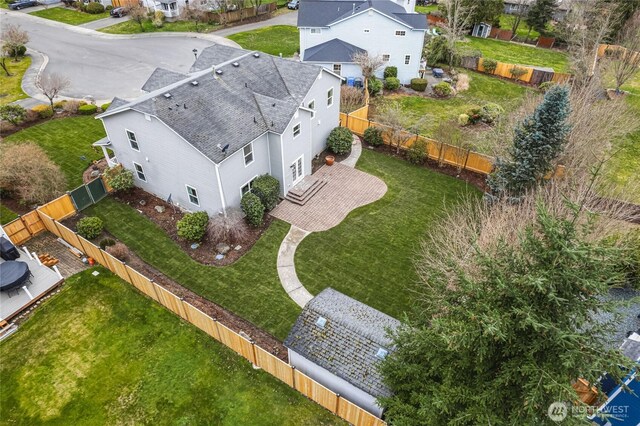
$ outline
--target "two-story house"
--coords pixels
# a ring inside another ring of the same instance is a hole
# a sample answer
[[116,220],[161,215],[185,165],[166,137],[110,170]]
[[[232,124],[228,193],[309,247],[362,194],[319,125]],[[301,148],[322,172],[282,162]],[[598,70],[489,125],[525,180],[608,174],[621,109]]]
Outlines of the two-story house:
[[[102,147],[110,166],[118,164],[134,172],[135,184],[146,191],[173,202],[186,210],[203,210],[213,215],[239,206],[242,195],[251,190],[253,180],[259,175],[269,174],[279,179],[282,197],[310,172],[312,158],[324,150],[329,132],[339,124],[340,77],[320,67],[275,57],[259,52],[216,45],[204,50],[194,65],[194,72],[188,75],[161,69],[156,69],[142,89],[147,93],[130,102],[116,98],[106,112],[98,116],[103,122],[107,137],[93,144]],[[115,153],[115,158],[108,158],[108,148]]]
[[426,16],[414,12],[415,0],[400,1],[382,0],[353,1],[331,0],[301,0],[297,25],[300,31],[300,55],[303,62],[318,64],[345,78],[362,76],[361,69],[352,62],[353,53],[366,51],[372,56],[379,55],[385,63],[377,72],[381,78],[385,66],[395,66],[398,70],[398,77],[403,84],[408,84],[412,78],[418,78],[427,23]]

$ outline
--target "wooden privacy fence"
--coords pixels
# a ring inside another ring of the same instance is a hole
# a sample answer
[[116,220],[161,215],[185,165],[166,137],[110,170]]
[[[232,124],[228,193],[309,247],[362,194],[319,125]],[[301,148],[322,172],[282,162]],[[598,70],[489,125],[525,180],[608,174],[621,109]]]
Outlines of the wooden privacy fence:
[[[461,67],[470,69],[488,74],[510,79],[537,86],[542,83],[547,81],[551,81],[559,83],[564,83],[570,80],[572,74],[563,73],[559,73],[550,68],[534,67],[502,62],[498,61],[495,71],[490,73],[486,71],[483,65],[484,61],[490,58],[483,58],[469,56],[461,58]],[[511,72],[516,68],[522,70],[523,74],[519,76]]]
[[257,9],[253,7],[245,8],[237,10],[224,12],[208,12],[207,15],[210,22],[215,22],[223,25],[240,21],[260,15],[274,12],[277,8],[277,2],[262,4]]

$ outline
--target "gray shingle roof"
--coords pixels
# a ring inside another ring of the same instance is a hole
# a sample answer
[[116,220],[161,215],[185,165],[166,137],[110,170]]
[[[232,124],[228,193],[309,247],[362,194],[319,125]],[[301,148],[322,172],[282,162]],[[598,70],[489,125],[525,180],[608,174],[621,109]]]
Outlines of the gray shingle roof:
[[[323,71],[318,66],[296,62],[260,53],[256,57],[253,52],[216,45],[204,50],[199,58],[205,69],[187,77],[183,80],[158,89],[118,108],[110,108],[107,114],[131,109],[156,116],[188,142],[217,164],[267,131],[282,133],[318,76]],[[212,71],[208,61],[227,58],[216,66],[216,72]],[[219,149],[218,145],[230,145],[226,155]],[[232,52],[237,54],[229,59]],[[165,93],[170,93],[170,97],[165,97]]]
[[185,74],[179,73],[162,68],[156,68],[148,79],[143,86],[142,90],[146,92],[151,92],[157,90],[170,84],[175,83],[186,78],[188,76]]
[[340,0],[301,0],[298,16],[298,27],[326,27],[338,21],[345,19],[352,15],[371,9],[377,10],[384,14],[396,19],[414,29],[427,29],[427,24],[426,15],[414,13],[407,13],[403,7],[393,1],[387,0],[346,1]]
[[213,45],[202,50],[199,54],[190,71],[198,71],[210,68],[213,66],[223,63],[247,53],[245,50],[223,45]]
[[632,360],[636,362],[640,362],[640,342],[638,334],[633,334],[628,338],[626,338],[620,348],[623,354]]
[[305,50],[303,55],[304,61],[321,62],[352,62],[353,54],[361,52],[365,52],[365,50],[339,39],[333,39],[331,40],[312,47]]
[[[399,321],[335,290],[327,288],[310,301],[303,310],[285,341],[285,346],[364,391],[377,397],[390,395],[389,389],[383,384],[381,376],[377,369],[380,360],[376,355],[380,347],[391,352],[391,342],[387,335],[387,330],[394,331],[401,325]],[[315,324],[320,316],[327,320],[323,328]]]
[[129,103],[130,102],[121,98],[115,97],[114,97],[108,108],[108,110],[113,110],[118,108]]

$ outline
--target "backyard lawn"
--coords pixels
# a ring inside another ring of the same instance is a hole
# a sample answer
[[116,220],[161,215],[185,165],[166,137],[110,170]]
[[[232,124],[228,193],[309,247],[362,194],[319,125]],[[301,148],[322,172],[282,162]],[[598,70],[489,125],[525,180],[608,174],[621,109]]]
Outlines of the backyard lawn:
[[313,295],[327,287],[331,287],[397,318],[410,311],[413,298],[410,289],[417,279],[413,264],[420,243],[426,232],[446,207],[450,208],[467,197],[478,197],[480,192],[463,182],[425,168],[415,166],[403,160],[364,149],[356,168],[377,176],[384,180],[389,190],[381,200],[353,211],[341,224],[325,232],[313,233],[304,239],[296,251],[295,262],[297,274],[301,281]]
[[5,138],[3,143],[10,143],[26,141],[33,141],[43,148],[51,160],[60,166],[66,178],[67,184],[67,189],[73,189],[82,184],[82,174],[92,161],[103,157],[101,151],[96,150],[90,145],[105,136],[104,128],[101,121],[97,120],[92,116],[81,116],[61,119],[55,119],[27,128]]
[[[137,292],[134,288],[101,267],[68,278],[62,292],[40,306],[12,337],[0,343],[0,380],[3,390],[0,395],[0,408],[3,424],[34,424],[87,425],[118,424],[188,425],[193,424],[240,425],[321,425],[345,424],[329,412],[263,371],[253,370],[248,362],[201,331]],[[90,274],[95,270],[101,274],[97,278]]]
[[18,63],[8,59],[6,63],[9,70],[12,75],[7,77],[5,71],[0,71],[0,105],[4,105],[15,101],[21,99],[29,97],[23,92],[21,85],[22,79],[31,63],[31,57],[25,55]]
[[299,32],[297,28],[293,26],[283,25],[276,25],[245,32],[237,33],[226,37],[236,42],[243,48],[249,50],[256,50],[277,56],[281,54],[285,57],[292,57],[299,49]]
[[3,225],[10,222],[19,217],[18,214],[17,214],[4,205],[0,203],[0,225]]
[[559,72],[568,72],[569,62],[566,54],[555,50],[539,48],[526,45],[498,40],[473,37],[468,37],[466,42],[460,44],[472,49],[481,51],[484,58],[490,58],[498,61],[522,65],[533,65],[543,67],[549,67]]
[[206,266],[194,261],[157,226],[134,209],[108,197],[82,212],[88,215],[99,216],[105,223],[106,229],[123,242],[145,261],[179,283],[202,296],[223,306],[271,333],[281,339],[285,338],[301,309],[287,296],[280,283],[276,269],[277,251],[288,230],[288,224],[275,220],[261,238],[245,256],[232,265],[224,267]]
[[[194,22],[186,21],[164,22],[162,27],[155,27],[150,19],[143,22],[144,32],[141,28],[139,24],[130,20],[122,22],[99,30],[101,32],[113,34],[130,34],[154,32],[196,32],[196,28]],[[215,24],[201,23],[198,26],[198,32],[210,32],[217,28],[219,25]]]
[[436,4],[431,4],[433,5],[425,6],[416,6],[415,9],[416,12],[419,13],[427,14],[433,12],[438,11],[438,5]]
[[29,14],[31,15],[72,25],[79,25],[101,19],[107,18],[110,16],[108,11],[98,14],[90,14],[74,9],[62,7],[52,7],[38,11],[32,12]]

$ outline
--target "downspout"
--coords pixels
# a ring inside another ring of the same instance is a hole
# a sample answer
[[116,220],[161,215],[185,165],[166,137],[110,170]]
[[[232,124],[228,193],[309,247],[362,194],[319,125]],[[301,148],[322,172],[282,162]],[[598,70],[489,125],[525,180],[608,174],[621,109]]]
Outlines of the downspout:
[[227,216],[226,209],[226,204],[222,186],[221,181],[221,179],[219,171],[219,166],[216,162],[215,167],[215,169],[218,186],[219,193],[221,198],[223,213],[225,217]]

